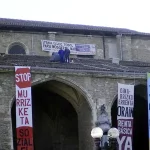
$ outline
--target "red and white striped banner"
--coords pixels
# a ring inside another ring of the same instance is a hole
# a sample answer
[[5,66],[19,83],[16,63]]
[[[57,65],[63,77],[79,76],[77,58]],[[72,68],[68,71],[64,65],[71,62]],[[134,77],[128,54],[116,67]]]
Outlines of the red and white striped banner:
[[15,74],[16,92],[16,122],[17,140],[17,150],[33,150],[33,134],[32,115],[32,105],[31,86],[31,78],[30,67],[15,66]]

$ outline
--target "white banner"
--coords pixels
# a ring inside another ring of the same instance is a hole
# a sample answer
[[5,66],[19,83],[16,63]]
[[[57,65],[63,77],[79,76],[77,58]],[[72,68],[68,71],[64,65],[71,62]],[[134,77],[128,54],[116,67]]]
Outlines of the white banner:
[[118,129],[120,133],[119,139],[118,137],[119,150],[132,150],[132,145],[133,127],[133,117],[134,99],[134,85],[130,85],[122,84],[118,83],[118,103],[117,110],[118,108],[117,119],[117,123]]
[[32,106],[31,87],[31,78],[30,67],[15,66],[15,74],[16,92],[16,121],[17,139],[17,150],[29,149],[31,150],[35,149],[33,147],[33,135],[32,116]]
[[95,55],[96,53],[95,45],[93,44],[83,44],[71,43],[56,41],[45,40],[41,40],[42,48],[43,51],[56,52],[57,52],[62,48],[64,50],[66,46],[69,50],[70,50],[71,54],[82,55]]

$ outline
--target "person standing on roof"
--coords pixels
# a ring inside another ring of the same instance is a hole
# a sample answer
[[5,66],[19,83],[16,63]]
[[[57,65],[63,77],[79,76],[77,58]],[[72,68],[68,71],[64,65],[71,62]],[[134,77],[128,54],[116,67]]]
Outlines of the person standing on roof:
[[57,52],[53,52],[51,58],[50,57],[50,62],[59,62],[60,60],[60,56]]
[[63,64],[64,60],[64,49],[63,51],[62,46],[59,51],[58,52],[58,53],[60,57],[60,62],[62,62]]
[[65,46],[64,58],[66,63],[69,63],[70,62],[69,58],[70,54],[70,50],[66,47]]

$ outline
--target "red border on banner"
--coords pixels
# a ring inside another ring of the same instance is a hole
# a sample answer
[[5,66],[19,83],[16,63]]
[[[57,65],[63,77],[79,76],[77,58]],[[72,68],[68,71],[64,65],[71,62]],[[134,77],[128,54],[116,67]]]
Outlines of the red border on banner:
[[22,67],[16,66],[15,69],[15,74],[16,92],[16,123],[17,141],[17,150],[32,150],[34,149],[33,142],[33,135],[32,116],[32,107],[31,88],[31,78],[30,67]]

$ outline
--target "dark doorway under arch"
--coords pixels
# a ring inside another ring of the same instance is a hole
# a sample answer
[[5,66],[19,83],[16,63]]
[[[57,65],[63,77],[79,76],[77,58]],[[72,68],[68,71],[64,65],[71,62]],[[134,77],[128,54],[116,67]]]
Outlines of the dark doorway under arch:
[[[134,108],[133,115],[134,119],[133,126],[133,150],[149,150],[148,141],[148,112],[147,108],[148,108],[147,100],[146,100],[142,97],[140,95],[136,95],[135,93],[134,100]],[[116,99],[113,104],[111,109],[112,125],[113,127],[117,127],[117,99]]]
[[[78,119],[77,114],[75,110],[71,104],[64,98],[59,95],[49,91],[37,86],[37,87],[33,88],[32,91],[33,114],[33,118],[34,134],[33,133],[34,139],[34,144],[35,150],[66,150],[70,149],[73,150],[77,150],[79,149],[78,136]],[[13,135],[13,139],[16,139],[16,121],[15,106],[15,102],[12,107],[12,115]],[[14,149],[16,150],[16,140],[14,140]]]
[[17,44],[16,44],[12,46],[11,46],[9,50],[8,49],[8,54],[24,54],[25,55],[26,53],[25,49],[21,46]]

